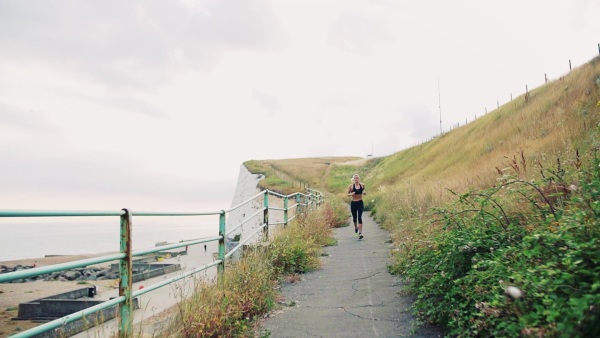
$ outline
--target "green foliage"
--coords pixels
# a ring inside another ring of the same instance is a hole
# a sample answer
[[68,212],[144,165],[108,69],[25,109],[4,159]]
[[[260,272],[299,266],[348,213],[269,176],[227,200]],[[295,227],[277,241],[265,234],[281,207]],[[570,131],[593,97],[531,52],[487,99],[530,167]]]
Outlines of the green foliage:
[[244,162],[244,166],[253,174],[260,174],[265,177],[259,182],[259,187],[286,194],[288,194],[298,191],[297,187],[294,187],[293,183],[284,179],[283,179],[276,174],[274,168],[270,165],[260,161],[251,160]]
[[349,210],[348,204],[342,200],[334,197],[325,201],[327,202],[321,207],[323,215],[326,219],[326,223],[333,227],[341,227],[348,226]]
[[[415,313],[421,320],[445,326],[449,335],[465,337],[514,337],[527,336],[560,337],[588,337],[600,335],[600,260],[600,162],[597,158],[585,172],[579,172],[579,186],[572,185],[568,189],[558,189],[565,175],[560,169],[536,184],[513,179],[503,180],[499,186],[479,192],[472,191],[459,197],[455,203],[444,208],[435,209],[431,226],[440,229],[434,236],[409,250],[389,270],[404,274],[412,281],[411,288],[416,294]],[[509,286],[518,288],[523,296],[516,298],[509,296],[506,291]]]
[[269,246],[269,250],[273,265],[277,274],[281,275],[299,273],[304,273],[318,267],[318,261],[314,254],[316,249],[312,243],[305,242],[286,235],[287,236],[279,236],[277,241],[276,241]]
[[293,226],[289,226],[279,231],[270,244],[268,248],[268,253],[276,274],[281,275],[300,273],[304,273],[316,269],[319,265],[319,259],[322,245],[323,246],[332,244],[332,227],[334,222],[331,217],[331,203],[326,203],[317,212],[301,215]]
[[327,178],[327,188],[330,192],[337,193],[345,193],[348,186],[351,182],[352,177],[358,170],[356,166],[350,165],[332,165],[331,169]]
[[260,174],[265,175],[270,172],[270,167],[266,165],[260,161],[252,160],[250,160],[243,163],[243,164],[248,170],[250,172],[254,174]]

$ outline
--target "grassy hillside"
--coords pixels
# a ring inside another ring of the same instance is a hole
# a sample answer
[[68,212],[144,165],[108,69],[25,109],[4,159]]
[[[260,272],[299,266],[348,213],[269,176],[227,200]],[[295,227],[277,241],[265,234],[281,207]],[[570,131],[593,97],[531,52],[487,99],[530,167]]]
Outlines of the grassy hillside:
[[[431,141],[386,157],[367,161],[331,162],[325,170],[317,165],[313,168],[308,164],[312,159],[298,159],[294,162],[272,161],[257,161],[261,165],[282,171],[297,180],[307,181],[327,192],[330,198],[343,200],[344,189],[354,171],[360,173],[370,192],[367,204],[378,221],[393,234],[396,255],[390,269],[410,278],[417,296],[416,314],[424,320],[443,325],[454,336],[560,336],[583,336],[600,333],[593,331],[600,316],[600,267],[599,205],[600,171],[595,156],[600,144],[600,60],[597,58],[565,75],[513,100],[473,122],[455,129]],[[510,286],[517,288],[522,298],[504,295]],[[291,169],[303,162],[303,170]]]
[[528,99],[523,95],[480,118],[419,146],[404,150],[386,157],[360,161],[355,157],[319,158],[249,161],[245,163],[251,172],[267,174],[267,178],[261,185],[270,186],[269,180],[276,176],[279,180],[294,182],[297,187],[302,182],[335,195],[341,196],[353,173],[358,172],[378,202],[378,214],[385,215],[386,225],[392,226],[394,215],[402,217],[407,213],[426,210],[433,206],[446,204],[453,195],[449,191],[465,191],[472,188],[483,188],[493,186],[501,172],[510,171],[515,162],[526,162],[526,167],[520,170],[520,175],[532,177],[539,173],[541,167],[550,168],[556,165],[557,158],[567,162],[575,161],[576,151],[585,156],[591,155],[595,142],[589,138],[597,131],[599,90],[600,62],[597,58],[561,78],[550,82],[529,92]]
[[361,160],[357,157],[325,157],[321,158],[305,158],[291,159],[269,160],[253,160],[243,163],[251,173],[266,175],[259,183],[259,186],[263,188],[267,187],[272,190],[281,192],[288,194],[304,190],[304,187],[311,187],[317,189],[323,189],[326,183],[326,179],[330,174],[330,168],[338,164],[359,161]]

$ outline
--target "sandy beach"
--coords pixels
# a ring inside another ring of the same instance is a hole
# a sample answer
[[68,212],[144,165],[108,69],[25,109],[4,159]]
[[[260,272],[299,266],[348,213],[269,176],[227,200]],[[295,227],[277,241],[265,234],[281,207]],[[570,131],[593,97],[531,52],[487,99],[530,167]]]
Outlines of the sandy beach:
[[[97,287],[98,293],[104,293],[115,289],[114,281],[110,280],[101,280],[97,281],[86,281],[86,285],[76,281],[36,281],[24,283],[0,283],[0,338],[8,337],[13,334],[18,330],[26,330],[41,324],[31,321],[15,321],[11,319],[18,315],[18,305],[24,303],[43,298],[93,285]],[[0,265],[11,267],[18,265],[32,265],[34,261],[38,267],[91,258],[104,254],[92,255],[64,256],[19,260],[0,262]]]

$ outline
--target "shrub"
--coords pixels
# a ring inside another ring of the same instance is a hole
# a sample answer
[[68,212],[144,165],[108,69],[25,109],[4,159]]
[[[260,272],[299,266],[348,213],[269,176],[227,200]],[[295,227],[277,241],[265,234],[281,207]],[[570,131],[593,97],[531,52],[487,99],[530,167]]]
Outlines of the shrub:
[[[579,184],[569,186],[569,194],[561,194],[562,203],[546,195],[549,182],[562,183],[565,175],[554,170],[553,175],[537,183],[504,179],[498,187],[478,192],[472,191],[459,197],[455,204],[434,210],[432,226],[440,229],[431,239],[413,247],[392,267],[393,271],[405,273],[411,282],[411,289],[416,293],[415,314],[422,320],[444,326],[450,336],[556,337],[561,336],[584,337],[600,335],[600,305],[600,198],[600,161],[596,158],[587,170],[578,172]],[[510,296],[509,287],[520,292],[517,298]]]
[[316,269],[319,265],[319,261],[321,246],[332,245],[332,223],[336,223],[332,220],[332,209],[331,204],[327,203],[317,210],[319,211],[305,214],[297,218],[297,222],[293,225],[280,230],[270,243],[268,251],[271,262],[277,274],[281,275],[286,274],[302,273]]
[[275,302],[275,292],[273,286],[272,268],[260,252],[254,252],[225,269],[222,281],[218,283],[211,281],[198,281],[194,294],[179,305],[178,318],[176,322],[178,327],[175,336],[192,337],[237,336],[249,330],[251,322],[259,315],[270,310]]
[[322,207],[323,216],[326,218],[326,223],[330,225],[330,227],[341,227],[350,225],[348,221],[350,213],[348,204],[337,198],[333,198],[326,201],[326,202]]

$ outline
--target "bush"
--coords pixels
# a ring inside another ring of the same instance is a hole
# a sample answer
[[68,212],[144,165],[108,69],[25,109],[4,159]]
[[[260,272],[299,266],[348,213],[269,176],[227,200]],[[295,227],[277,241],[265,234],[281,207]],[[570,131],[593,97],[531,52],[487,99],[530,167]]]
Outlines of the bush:
[[441,229],[430,240],[420,243],[404,253],[392,270],[406,275],[411,281],[411,289],[416,293],[415,314],[422,320],[444,326],[449,335],[465,337],[519,337],[523,336],[542,337],[588,337],[600,335],[600,230],[600,161],[596,158],[587,171],[578,172],[579,184],[570,186],[568,190],[557,189],[551,194],[547,188],[563,183],[564,173],[547,178],[535,184],[513,179],[504,181],[498,187],[478,192],[473,191],[459,197],[455,204],[435,210],[435,218],[430,226]]
[[341,200],[339,199],[330,199],[321,207],[323,211],[323,215],[326,219],[326,223],[333,227],[342,227],[350,225],[348,221],[350,214],[349,205]]
[[289,226],[278,232],[269,245],[268,251],[271,262],[277,274],[281,275],[286,274],[303,273],[318,268],[319,264],[320,251],[322,246],[331,245],[333,241],[332,232],[332,223],[336,223],[330,203],[327,203],[319,208],[317,212],[313,212],[299,216],[293,226]]
[[176,332],[173,336],[192,337],[237,336],[249,330],[252,322],[258,316],[270,310],[275,302],[275,295],[272,268],[260,252],[253,252],[225,269],[222,281],[217,283],[213,281],[204,282],[198,281],[194,294],[179,305],[179,309]]

